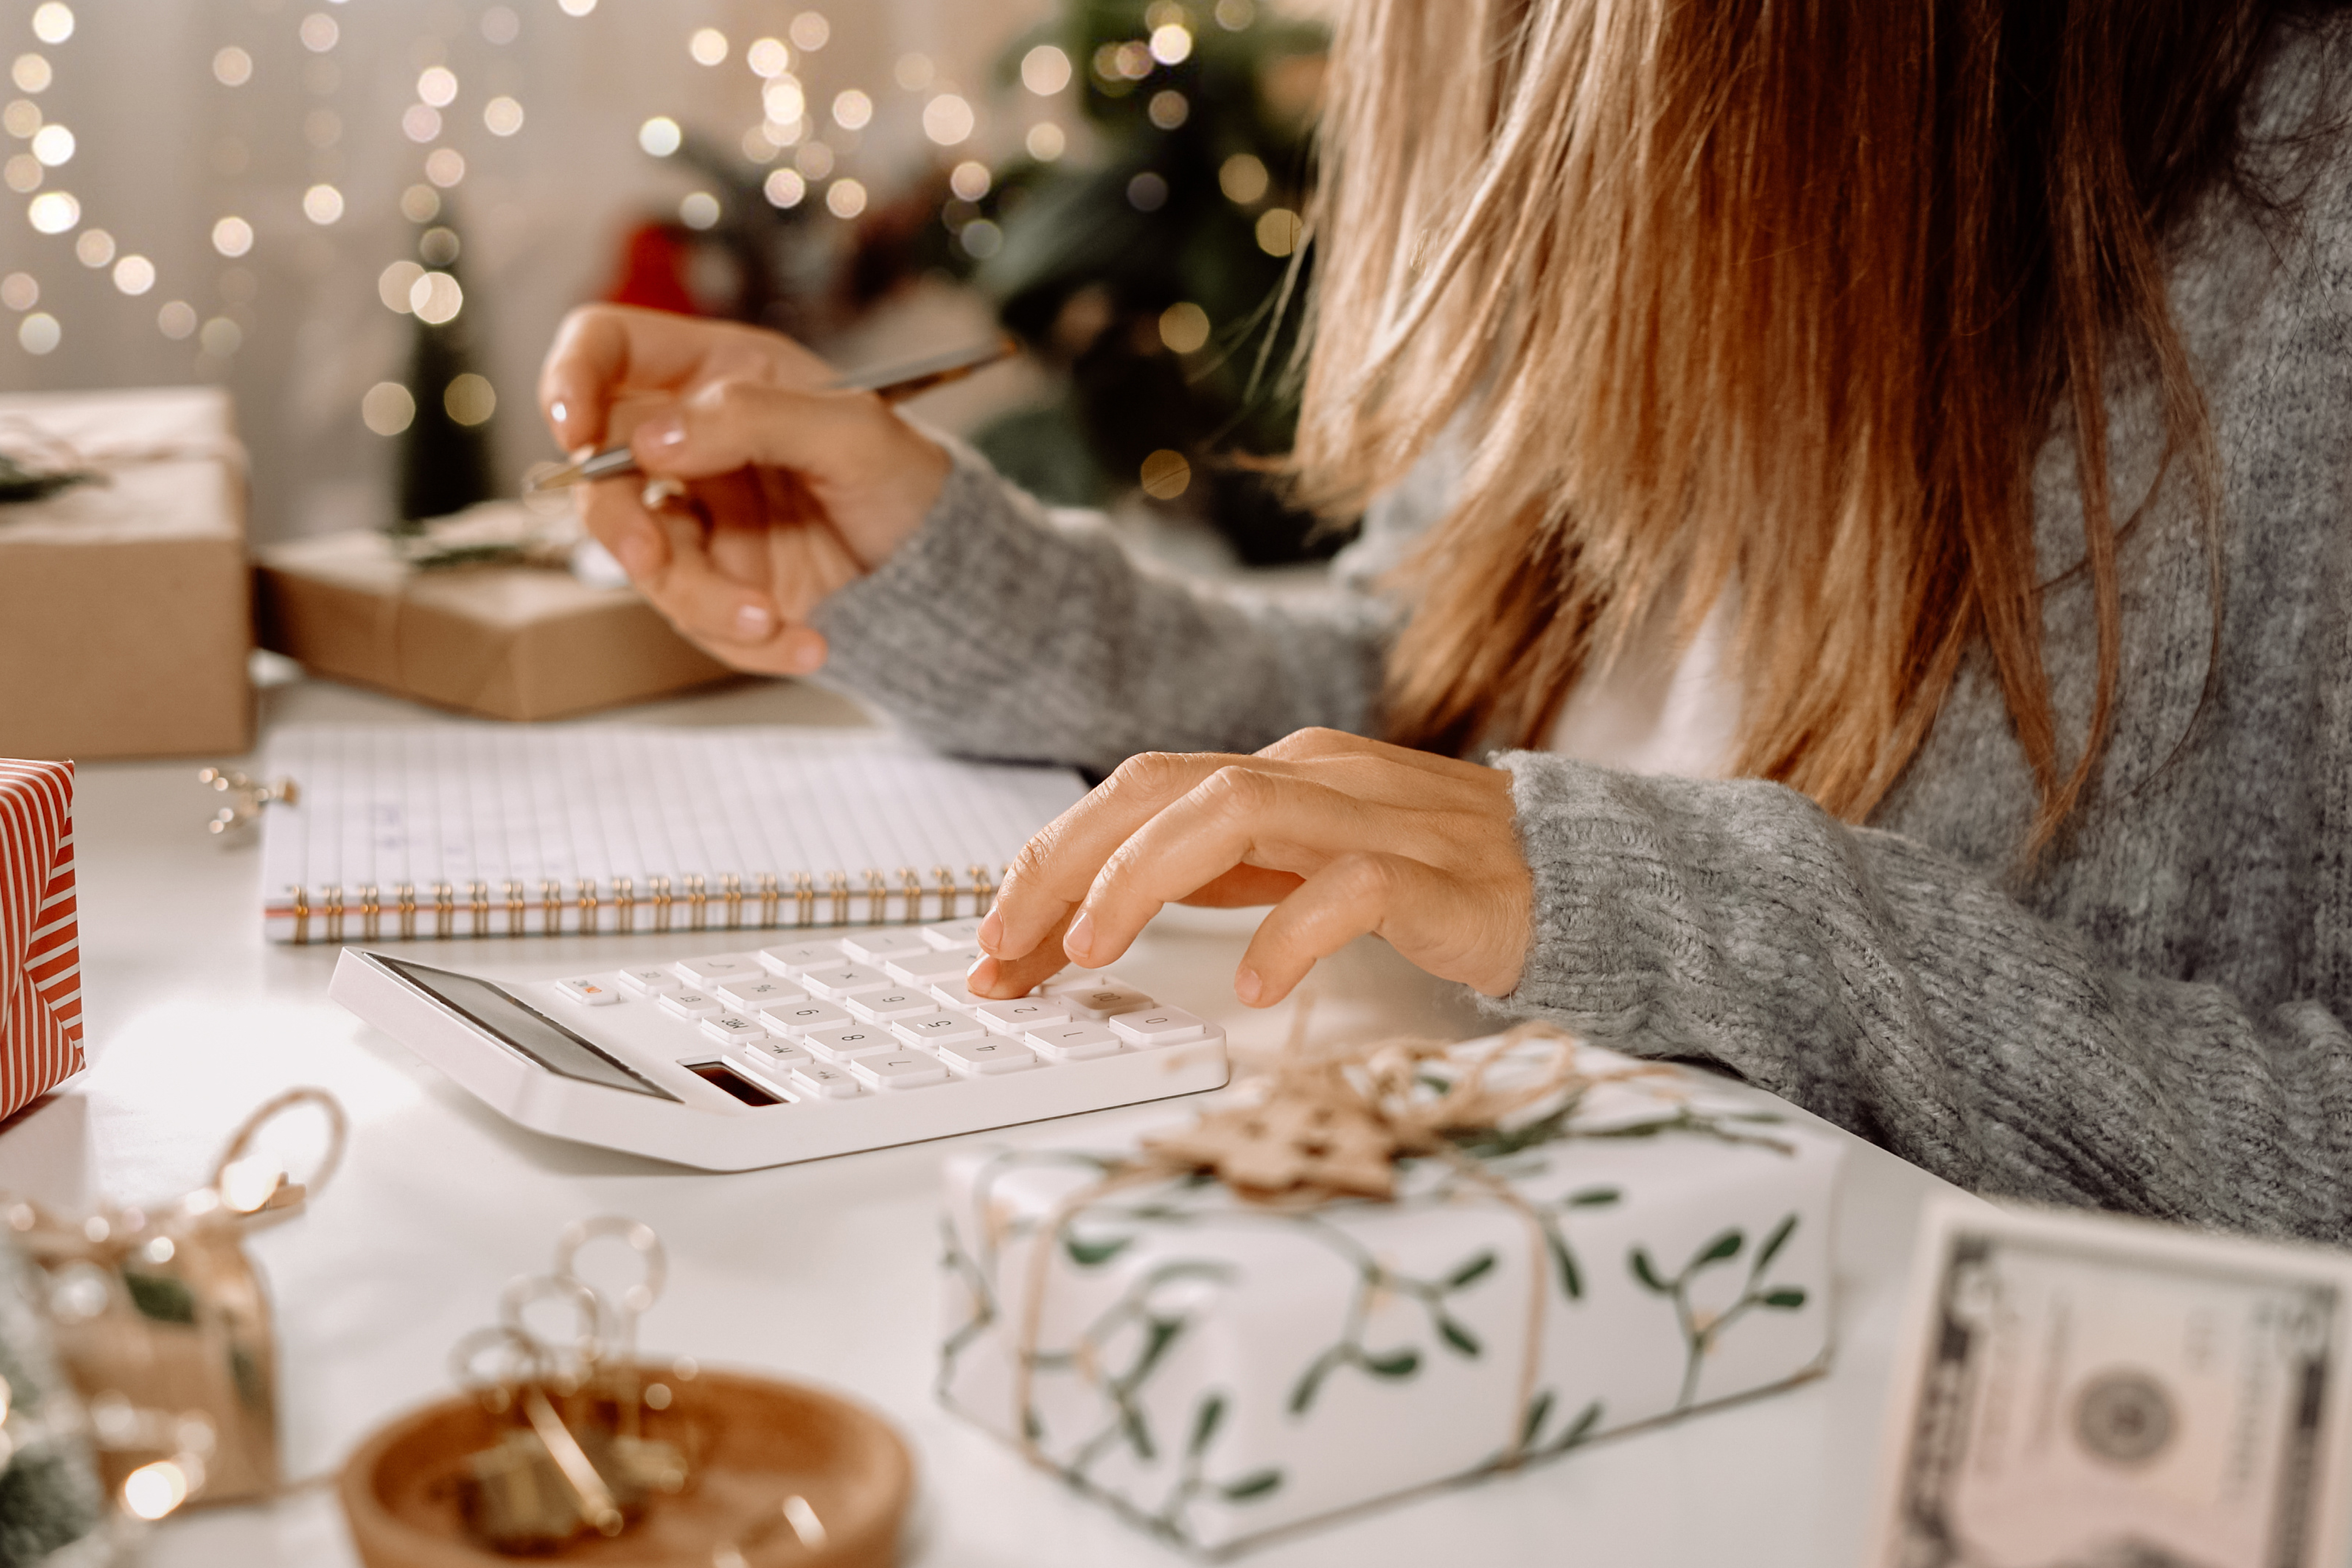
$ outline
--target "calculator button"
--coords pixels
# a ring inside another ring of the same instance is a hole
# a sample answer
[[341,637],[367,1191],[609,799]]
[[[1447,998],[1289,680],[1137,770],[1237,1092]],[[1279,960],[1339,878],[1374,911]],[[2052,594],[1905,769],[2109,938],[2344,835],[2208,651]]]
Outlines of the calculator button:
[[718,997],[695,991],[680,991],[661,995],[658,999],[663,1009],[677,1016],[688,1018],[698,1018],[716,1016],[727,1010],[724,1004]]
[[904,1053],[906,1043],[893,1037],[887,1029],[868,1025],[851,1025],[810,1032],[799,1037],[798,1042],[819,1058],[841,1064],[861,1056]]
[[898,984],[880,970],[866,964],[837,961],[830,965],[805,969],[795,978],[812,994],[836,1000],[864,993],[888,991]]
[[1036,1058],[1030,1051],[1012,1041],[996,1038],[982,1038],[941,1042],[936,1048],[939,1058],[953,1070],[969,1077],[1013,1071],[1034,1066]]
[[685,982],[668,968],[633,968],[620,972],[619,978],[624,988],[637,995],[656,995],[685,989]]
[[804,999],[804,994],[799,987],[761,973],[755,977],[731,980],[714,986],[715,993],[738,1007],[749,1010]]
[[973,1011],[992,1032],[1017,1037],[1032,1027],[1042,1027],[1071,1022],[1070,1009],[1061,999],[1054,997],[1032,997],[981,1003]]
[[620,992],[598,979],[574,978],[559,981],[557,984],[560,992],[572,1001],[592,1006],[614,1005],[622,1000]]
[[933,984],[929,989],[929,994],[941,1005],[950,1008],[969,1011],[990,1000],[972,992],[959,979],[942,981]]
[[1079,969],[1067,969],[1045,982],[1039,989],[1045,994],[1059,995],[1076,991],[1114,989],[1129,990],[1136,989],[1122,978],[1107,973]]
[[974,917],[933,924],[922,929],[921,934],[931,946],[944,950],[975,945],[982,918]]
[[945,979],[960,980],[982,955],[977,947],[961,947],[948,950],[929,949],[893,957],[883,966],[904,984],[922,986]]
[[1089,1058],[1115,1053],[1120,1048],[1121,1040],[1102,1024],[1088,1022],[1076,1022],[1066,1025],[1052,1026],[1031,1030],[1024,1037],[1024,1042],[1051,1060],[1065,1062]]
[[781,1075],[798,1066],[813,1063],[816,1059],[810,1052],[793,1041],[775,1037],[768,1037],[749,1042],[745,1055],[749,1060]]
[[1150,1048],[1195,1039],[1206,1034],[1207,1026],[1202,1019],[1178,1008],[1155,1008],[1125,1013],[1108,1019],[1108,1026],[1130,1047]]
[[968,1016],[941,1012],[927,1016],[899,1022],[892,1026],[892,1031],[901,1039],[909,1043],[933,1047],[942,1041],[982,1038],[986,1031],[978,1020]]
[[760,1009],[758,1018],[771,1033],[790,1037],[798,1037],[810,1032],[848,1025],[854,1021],[845,1009],[827,1002],[810,1000],[797,1003],[788,1003]]
[[932,945],[926,942],[919,931],[900,929],[865,932],[841,939],[840,946],[849,956],[860,962],[878,965],[902,954],[919,954],[931,951]]
[[792,1087],[809,1094],[822,1098],[849,1098],[861,1092],[857,1080],[845,1068],[814,1062],[796,1066],[793,1068],[790,1080]]
[[790,977],[797,975],[803,969],[841,963],[845,956],[836,941],[825,941],[773,946],[763,949],[756,955],[761,966],[775,973]]
[[1119,1014],[1153,1008],[1157,1005],[1150,996],[1133,989],[1114,987],[1060,993],[1059,999],[1069,1006],[1076,1016],[1099,1021]]
[[857,1058],[850,1063],[850,1071],[874,1088],[908,1089],[945,1081],[949,1070],[938,1060],[921,1053],[904,1051],[895,1054]]
[[723,1013],[716,1016],[705,1018],[699,1024],[700,1032],[709,1038],[731,1045],[757,1039],[764,1036],[766,1032],[762,1025],[751,1018],[734,1013]]
[[758,974],[761,967],[756,955],[748,953],[726,953],[677,960],[672,966],[679,974],[698,985],[714,985],[724,980]]
[[851,997],[845,1004],[855,1016],[870,1023],[887,1024],[899,1019],[922,1016],[939,1011],[939,1003],[927,993],[898,987],[886,992],[864,994]]

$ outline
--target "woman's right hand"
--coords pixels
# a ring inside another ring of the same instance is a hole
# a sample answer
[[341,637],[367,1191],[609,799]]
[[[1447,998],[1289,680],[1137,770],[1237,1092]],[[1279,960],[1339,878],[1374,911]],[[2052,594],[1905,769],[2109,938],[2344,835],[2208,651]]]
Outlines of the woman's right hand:
[[[948,455],[871,393],[825,390],[835,374],[822,360],[782,335],[756,328],[601,304],[574,310],[562,326],[541,374],[540,405],[560,445],[575,455],[626,440],[645,475],[580,486],[583,520],[678,630],[727,663],[759,673],[806,674],[825,662],[824,637],[804,623],[820,601],[878,566],[931,510],[950,468]],[[659,479],[676,481],[680,492],[649,509],[644,500]]]

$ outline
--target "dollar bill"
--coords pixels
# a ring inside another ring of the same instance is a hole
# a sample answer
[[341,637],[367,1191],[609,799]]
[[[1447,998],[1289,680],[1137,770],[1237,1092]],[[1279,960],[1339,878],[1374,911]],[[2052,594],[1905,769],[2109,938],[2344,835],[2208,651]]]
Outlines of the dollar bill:
[[1971,1201],[1946,1200],[1927,1215],[1898,1358],[1871,1559],[1876,1568],[2340,1568],[2345,1548],[2344,1442],[2352,1375],[2352,1258],[2095,1215],[2005,1212]]

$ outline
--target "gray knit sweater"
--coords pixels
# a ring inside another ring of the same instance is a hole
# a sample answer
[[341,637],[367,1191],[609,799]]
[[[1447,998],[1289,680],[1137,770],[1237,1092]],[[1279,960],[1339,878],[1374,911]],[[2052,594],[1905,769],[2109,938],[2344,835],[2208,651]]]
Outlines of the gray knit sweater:
[[[1847,826],[1774,784],[1633,777],[1547,754],[1510,753],[1521,838],[1535,878],[1534,935],[1518,990],[1501,1005],[1633,1050],[1709,1059],[1969,1188],[2265,1232],[2352,1239],[2352,146],[2324,138],[2290,152],[2275,139],[2335,96],[2341,34],[2284,40],[2248,106],[2256,163],[2302,198],[2284,219],[2217,188],[2177,235],[2172,299],[2210,403],[2225,470],[2222,627],[2213,681],[2209,560],[2187,484],[2169,480],[2124,548],[2125,679],[2102,779],[2056,852],[2022,873],[2017,855],[2036,796],[1996,685],[1981,664],[1965,670],[1926,746],[1867,828]],[[1375,733],[1381,662],[1402,611],[1372,582],[1443,502],[1442,476],[1427,472],[1377,507],[1323,598],[1276,600],[1197,584],[1134,563],[1097,530],[1057,524],[964,452],[934,513],[888,563],[821,607],[836,679],[949,749],[1109,768],[1140,749],[1250,751],[1308,724]],[[2094,608],[2079,574],[2045,596],[2046,650],[2058,703],[2080,737],[2095,671]],[[2062,418],[2037,463],[2037,541],[2047,581],[2082,556],[2070,435]],[[2119,500],[2145,495],[2157,469],[2158,415],[2145,382],[2119,376],[2110,399]]]

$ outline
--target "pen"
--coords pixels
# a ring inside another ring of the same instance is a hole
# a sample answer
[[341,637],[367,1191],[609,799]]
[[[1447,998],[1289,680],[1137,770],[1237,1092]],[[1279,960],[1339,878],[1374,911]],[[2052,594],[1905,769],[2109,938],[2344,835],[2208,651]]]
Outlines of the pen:
[[[1016,345],[1010,337],[1003,337],[988,343],[841,376],[826,385],[825,390],[870,391],[893,403],[963,378],[1015,353]],[[527,478],[526,492],[540,492],[606,479],[634,475],[641,472],[628,446],[608,447],[583,459]]]

